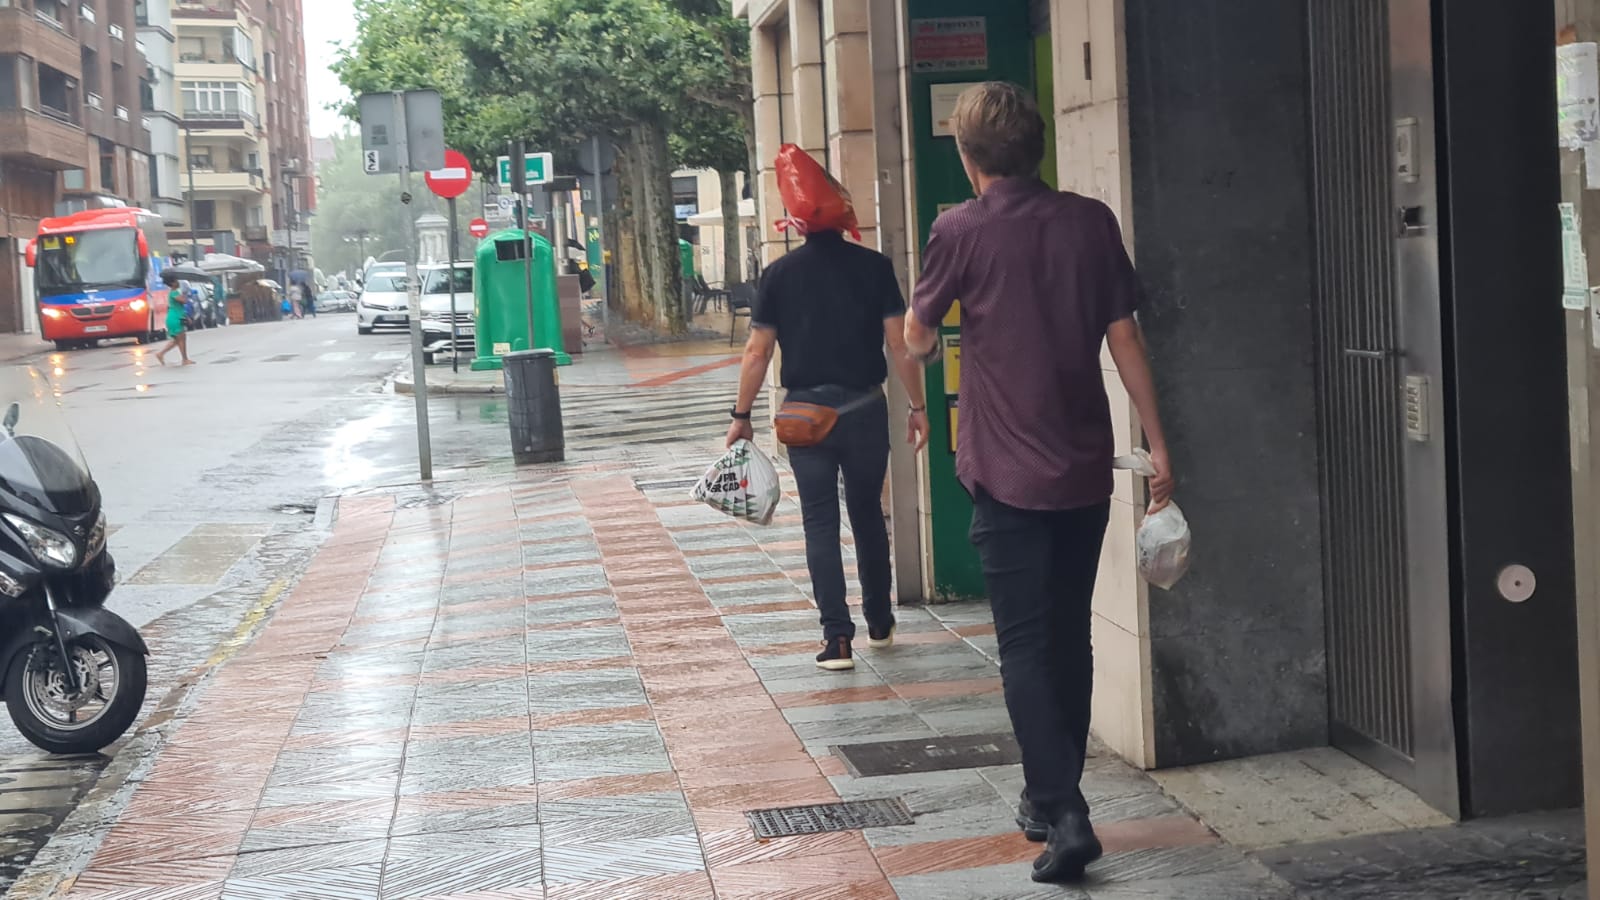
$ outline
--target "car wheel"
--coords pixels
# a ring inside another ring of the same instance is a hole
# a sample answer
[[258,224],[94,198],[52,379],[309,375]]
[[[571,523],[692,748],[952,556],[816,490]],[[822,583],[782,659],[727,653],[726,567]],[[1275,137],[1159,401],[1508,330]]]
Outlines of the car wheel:
[[363,335],[369,335],[373,334],[374,330],[373,326],[366,325],[358,323],[358,334]]
[[435,365],[437,358],[437,353],[430,351],[425,351],[423,357],[425,365]]

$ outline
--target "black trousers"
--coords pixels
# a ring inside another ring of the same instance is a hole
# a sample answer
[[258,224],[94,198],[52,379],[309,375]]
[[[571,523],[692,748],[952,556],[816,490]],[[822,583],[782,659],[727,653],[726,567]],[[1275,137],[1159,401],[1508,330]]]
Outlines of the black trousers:
[[[881,500],[890,455],[887,402],[880,396],[843,414],[825,439],[814,447],[790,448],[789,460],[799,491],[805,535],[807,562],[825,639],[854,638],[856,627],[846,601],[846,586],[842,562],[839,486],[842,473],[846,507],[855,541],[858,574],[863,590],[863,612],[869,626],[885,627],[893,621],[890,546]],[[838,407],[852,396],[839,390],[819,389],[791,394],[791,398]]]
[[1080,787],[1089,733],[1093,672],[1091,628],[1092,599],[1110,507],[1109,501],[1089,507],[1055,511],[1022,510],[997,501],[980,488],[976,491],[970,537],[980,556],[997,632],[1006,705],[1021,749],[1028,795],[1039,816],[1052,822],[1067,811],[1089,811]]

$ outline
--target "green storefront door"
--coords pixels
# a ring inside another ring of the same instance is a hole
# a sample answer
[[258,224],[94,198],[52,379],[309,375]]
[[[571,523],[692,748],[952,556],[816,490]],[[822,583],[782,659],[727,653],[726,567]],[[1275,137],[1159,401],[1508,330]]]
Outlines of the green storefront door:
[[[911,110],[914,139],[918,240],[925,244],[934,220],[940,212],[971,198],[972,193],[946,120],[963,87],[989,80],[1009,80],[1033,88],[1051,83],[1049,24],[1036,39],[1030,0],[908,0]],[[945,361],[926,370],[930,421],[933,430],[929,462],[934,593],[941,599],[985,596],[981,570],[968,538],[972,503],[955,476],[956,431],[959,418],[960,353],[960,316],[958,307],[949,315],[940,331]],[[1046,178],[1054,183],[1054,126],[1048,134]],[[1049,96],[1041,99],[1047,124],[1053,120]]]

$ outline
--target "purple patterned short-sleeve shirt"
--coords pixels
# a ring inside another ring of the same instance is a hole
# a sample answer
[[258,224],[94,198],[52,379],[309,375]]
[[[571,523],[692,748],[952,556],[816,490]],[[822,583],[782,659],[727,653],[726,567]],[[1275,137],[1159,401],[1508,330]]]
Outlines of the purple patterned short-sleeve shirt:
[[981,197],[942,214],[932,228],[912,302],[912,313],[925,325],[935,329],[959,299],[962,330],[957,475],[969,491],[983,490],[1003,504],[1030,510],[1076,509],[1105,501],[1112,493],[1113,432],[1099,357],[1108,326],[1135,313],[1138,285],[1113,212],[1100,201],[1057,190],[1034,178],[1016,178],[991,184]]

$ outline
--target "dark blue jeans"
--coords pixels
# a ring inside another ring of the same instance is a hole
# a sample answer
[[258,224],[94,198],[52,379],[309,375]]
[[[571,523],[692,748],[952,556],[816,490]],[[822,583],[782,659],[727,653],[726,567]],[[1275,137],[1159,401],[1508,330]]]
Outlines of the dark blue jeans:
[[1093,672],[1091,629],[1092,601],[1110,506],[1109,502],[1073,510],[1037,511],[1019,509],[997,501],[980,488],[976,491],[970,537],[980,556],[997,632],[1006,705],[1022,752],[1027,793],[1040,817],[1052,822],[1068,811],[1089,811],[1080,787],[1089,734]]
[[[808,565],[825,639],[855,636],[855,625],[847,603],[840,537],[839,478],[843,475],[846,507],[855,541],[858,574],[863,590],[863,611],[869,626],[885,627],[893,621],[889,539],[881,502],[889,455],[888,410],[881,392],[877,398],[842,414],[828,436],[818,446],[790,449],[790,462],[800,494]],[[838,407],[852,399],[852,394],[841,389],[823,388],[790,393],[790,399]]]

